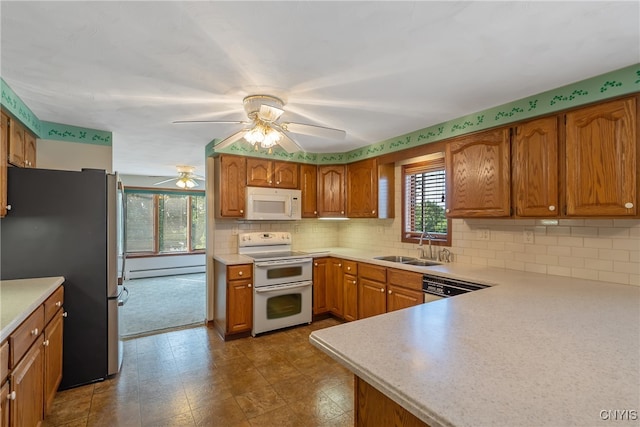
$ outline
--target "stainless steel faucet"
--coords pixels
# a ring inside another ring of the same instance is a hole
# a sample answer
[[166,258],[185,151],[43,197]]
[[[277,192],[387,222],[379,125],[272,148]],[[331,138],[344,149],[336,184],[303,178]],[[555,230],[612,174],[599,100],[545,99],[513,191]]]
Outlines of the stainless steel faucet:
[[426,230],[422,232],[422,233],[419,240],[418,249],[419,249],[421,254],[421,258],[424,258],[423,244],[423,240],[426,234],[429,242],[429,259],[433,260],[434,259],[433,255],[432,244],[433,236]]

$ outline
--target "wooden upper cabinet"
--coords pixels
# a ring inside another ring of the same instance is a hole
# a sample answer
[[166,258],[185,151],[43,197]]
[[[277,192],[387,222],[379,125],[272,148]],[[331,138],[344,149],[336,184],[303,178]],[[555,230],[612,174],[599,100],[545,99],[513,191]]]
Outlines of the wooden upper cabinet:
[[317,199],[318,209],[318,216],[323,217],[344,217],[346,208],[345,197],[345,179],[346,167],[341,165],[318,166],[318,195]]
[[216,204],[216,215],[222,217],[233,217],[240,218],[244,217],[245,203],[245,193],[247,172],[246,171],[246,158],[239,156],[220,155],[216,160],[215,169],[217,185],[217,193],[215,198]]
[[0,218],[6,216],[7,212],[7,164],[9,132],[9,118],[3,113],[1,114],[0,135]]
[[24,149],[25,141],[25,130],[22,125],[14,120],[9,119],[9,135],[8,158],[9,163],[15,166],[24,167],[25,153]]
[[300,185],[302,201],[301,217],[305,218],[316,218],[318,214],[317,205],[317,165],[301,164],[299,170]]
[[452,217],[510,217],[510,128],[500,128],[454,139],[446,145],[446,182],[448,195],[447,200],[447,216]]
[[628,98],[600,104],[566,113],[565,171],[566,181],[566,216],[634,216],[638,214],[637,185],[637,154],[638,137],[636,125],[637,113],[636,98]]
[[347,177],[346,181],[347,185],[346,197],[347,205],[347,216],[351,218],[377,218],[378,190],[377,162],[376,159],[367,159],[347,165]]
[[248,186],[269,187],[289,188],[293,189],[298,188],[298,163],[284,162],[255,158],[247,158],[247,177],[246,181]]
[[554,217],[559,215],[560,211],[558,191],[558,133],[557,116],[553,116],[531,121],[520,125],[515,128],[515,135],[512,146],[512,174],[513,182],[515,215],[519,217]]
[[24,167],[35,168],[36,166],[36,138],[30,132],[25,132],[24,139]]

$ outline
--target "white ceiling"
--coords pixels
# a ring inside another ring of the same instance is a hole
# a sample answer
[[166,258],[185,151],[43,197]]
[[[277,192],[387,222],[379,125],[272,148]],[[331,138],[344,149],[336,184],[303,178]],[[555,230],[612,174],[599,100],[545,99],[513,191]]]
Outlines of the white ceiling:
[[1,75],[40,120],[113,131],[113,167],[124,174],[173,175],[177,164],[196,165],[198,173],[204,173],[204,148],[213,138],[222,138],[240,129],[238,124],[171,124],[175,120],[245,120],[241,99],[248,94],[267,93],[286,100],[284,120],[346,129],[346,141],[337,141],[301,136],[295,138],[309,152],[343,152],[640,62],[640,2],[318,2],[300,1],[276,2],[4,2],[0,2],[1,24]]

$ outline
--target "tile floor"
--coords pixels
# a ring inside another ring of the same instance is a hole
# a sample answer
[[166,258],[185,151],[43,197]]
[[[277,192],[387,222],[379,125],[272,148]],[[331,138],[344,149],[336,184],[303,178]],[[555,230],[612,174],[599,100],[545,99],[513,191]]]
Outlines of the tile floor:
[[256,337],[224,342],[212,327],[201,327],[172,331],[125,341],[125,356],[122,370],[115,378],[82,387],[58,392],[43,426],[223,426],[227,427],[244,426],[353,426],[353,374],[308,343],[310,331],[338,324],[338,320],[326,319],[311,324]]

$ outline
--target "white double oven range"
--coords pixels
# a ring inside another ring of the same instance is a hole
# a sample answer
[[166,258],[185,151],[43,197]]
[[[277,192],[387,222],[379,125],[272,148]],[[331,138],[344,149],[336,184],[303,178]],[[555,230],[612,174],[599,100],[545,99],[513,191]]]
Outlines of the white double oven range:
[[253,322],[252,335],[305,323],[312,323],[312,287],[313,261],[311,256],[305,253],[291,250],[291,234],[287,232],[252,232],[238,234],[239,248],[238,252],[253,259],[254,270],[253,275],[254,280],[253,289]]

